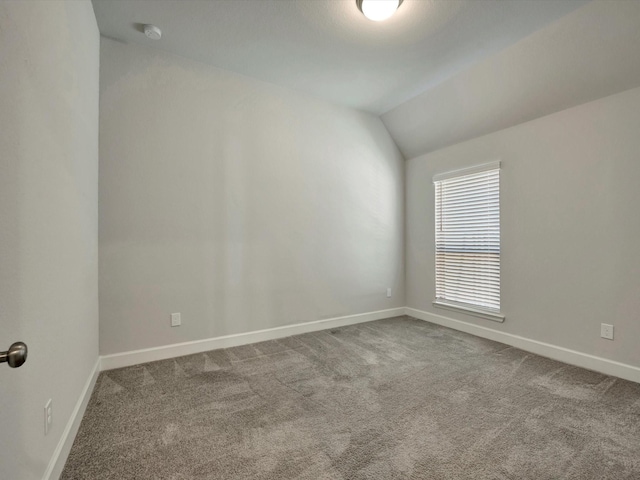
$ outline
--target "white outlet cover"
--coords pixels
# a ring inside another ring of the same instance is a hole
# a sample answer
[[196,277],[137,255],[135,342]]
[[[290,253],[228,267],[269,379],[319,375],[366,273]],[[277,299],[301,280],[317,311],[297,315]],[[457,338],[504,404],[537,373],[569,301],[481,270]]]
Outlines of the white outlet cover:
[[606,324],[602,323],[601,326],[601,337],[607,339],[613,340],[614,336],[614,326],[609,324]]
[[44,410],[44,432],[46,436],[49,432],[51,428],[52,424],[52,399],[49,399],[45,405]]
[[392,295],[392,290],[389,286],[389,288],[387,288],[387,296],[389,299]]
[[181,324],[181,314],[179,313],[172,313],[171,316],[171,326],[173,327],[182,325]]

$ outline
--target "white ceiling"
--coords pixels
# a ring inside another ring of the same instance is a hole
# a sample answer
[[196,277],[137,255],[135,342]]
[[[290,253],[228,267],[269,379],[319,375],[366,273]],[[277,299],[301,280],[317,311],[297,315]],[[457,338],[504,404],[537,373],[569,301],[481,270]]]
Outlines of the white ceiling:
[[[422,93],[485,58],[502,50],[584,4],[587,0],[405,0],[392,19],[379,23],[369,21],[358,11],[355,0],[92,0],[101,33],[108,37],[127,42],[141,43],[215,66],[310,94],[343,105],[381,114]],[[164,31],[160,41],[148,40],[141,31],[140,24],[153,23]]]

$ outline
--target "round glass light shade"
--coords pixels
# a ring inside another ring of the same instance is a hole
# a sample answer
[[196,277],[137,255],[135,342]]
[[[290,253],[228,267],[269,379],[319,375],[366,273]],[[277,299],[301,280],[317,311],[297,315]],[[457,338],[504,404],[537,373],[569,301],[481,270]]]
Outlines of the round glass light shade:
[[382,21],[387,19],[393,15],[403,0],[358,0],[357,3],[359,8],[368,19],[375,21]]

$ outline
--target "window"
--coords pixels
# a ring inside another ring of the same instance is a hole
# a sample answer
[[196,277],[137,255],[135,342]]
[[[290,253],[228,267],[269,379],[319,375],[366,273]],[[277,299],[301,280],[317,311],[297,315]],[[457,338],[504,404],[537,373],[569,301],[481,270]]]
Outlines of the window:
[[435,306],[457,310],[503,322],[504,317],[500,312],[500,163],[494,162],[434,176],[435,192],[435,241],[436,285]]

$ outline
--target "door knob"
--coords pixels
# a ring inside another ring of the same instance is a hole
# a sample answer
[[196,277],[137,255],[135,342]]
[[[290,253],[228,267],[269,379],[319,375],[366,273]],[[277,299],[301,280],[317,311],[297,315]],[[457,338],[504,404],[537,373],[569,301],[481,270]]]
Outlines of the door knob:
[[0,363],[8,362],[9,367],[13,368],[17,368],[23,365],[27,358],[27,354],[28,350],[26,344],[22,342],[14,342],[10,347],[8,351],[0,352]]

